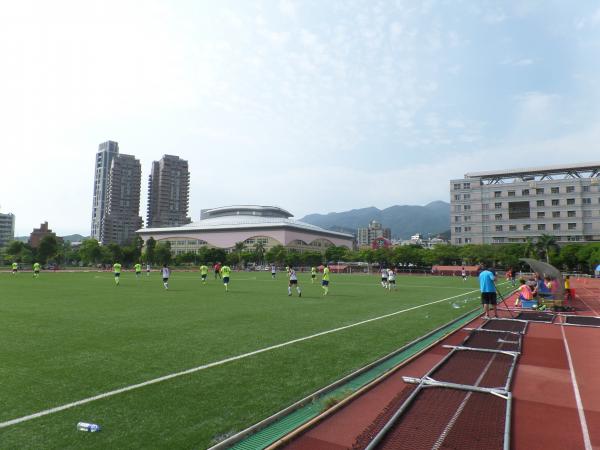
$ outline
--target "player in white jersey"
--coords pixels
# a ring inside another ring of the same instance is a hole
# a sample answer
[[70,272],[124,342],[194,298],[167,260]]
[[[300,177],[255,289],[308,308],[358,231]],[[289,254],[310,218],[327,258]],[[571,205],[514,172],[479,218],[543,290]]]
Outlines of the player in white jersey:
[[393,269],[389,269],[388,272],[388,290],[396,290],[396,274]]
[[276,277],[276,267],[273,263],[271,266],[271,271],[272,279],[275,279]]
[[147,276],[150,276],[151,268],[151,266],[149,262],[146,266],[146,270]]
[[386,268],[382,268],[380,272],[381,272],[381,283],[382,287],[387,288],[388,286],[388,271]]
[[301,290],[298,284],[298,281],[296,272],[293,267],[290,267],[288,271],[289,278],[288,291],[288,296],[292,296],[292,286],[295,286],[298,294],[298,297],[301,297]]
[[463,279],[463,281],[467,281],[467,273],[464,266],[463,268],[462,266],[461,275]]
[[164,264],[161,270],[162,280],[163,278],[163,284],[164,288],[168,290],[169,289],[168,284],[169,279],[170,275],[170,270],[167,265],[168,264]]

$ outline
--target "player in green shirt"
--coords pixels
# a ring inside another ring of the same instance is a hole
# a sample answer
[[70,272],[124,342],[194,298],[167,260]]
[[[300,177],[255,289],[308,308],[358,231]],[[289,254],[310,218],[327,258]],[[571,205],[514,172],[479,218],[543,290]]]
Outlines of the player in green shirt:
[[326,262],[323,269],[322,284],[322,288],[324,291],[323,296],[326,296],[328,293],[329,279],[329,275],[330,271]]
[[311,283],[314,284],[317,272],[317,271],[316,267],[311,267]]
[[115,262],[113,266],[115,281],[116,285],[119,285],[120,281],[121,267],[122,267],[120,263],[116,262]]
[[206,284],[206,282],[208,271],[208,267],[204,264],[200,266],[200,271],[201,277],[203,284]]
[[231,270],[229,266],[225,265],[223,265],[220,270],[220,273],[222,277],[224,286],[225,286],[225,290],[228,291],[229,278],[230,276]]
[[141,263],[137,263],[134,265],[136,276],[136,278],[139,278],[141,275],[142,267]]
[[18,268],[18,263],[14,262],[12,264],[12,274],[15,275],[16,275]]
[[38,278],[40,273],[40,264],[37,262],[36,261],[33,265],[34,278]]

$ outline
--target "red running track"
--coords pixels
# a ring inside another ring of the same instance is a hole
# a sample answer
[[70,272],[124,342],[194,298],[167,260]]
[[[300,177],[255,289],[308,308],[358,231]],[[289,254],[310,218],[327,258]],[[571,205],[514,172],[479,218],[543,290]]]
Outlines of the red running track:
[[[587,450],[600,449],[600,328],[568,326],[561,325],[563,319],[559,316],[554,324],[530,322],[523,343],[522,353],[513,380],[512,389],[511,448],[519,450]],[[358,439],[373,435],[394,411],[386,413],[386,408],[396,408],[413,386],[403,382],[402,376],[421,377],[450,351],[441,345],[459,345],[468,333],[464,330],[458,330],[365,392],[359,395],[335,413],[321,420],[279,447],[296,450],[332,450],[351,449]],[[577,296],[574,302],[579,315],[600,315],[600,280],[572,280]],[[482,319],[476,319],[467,327],[479,327]]]

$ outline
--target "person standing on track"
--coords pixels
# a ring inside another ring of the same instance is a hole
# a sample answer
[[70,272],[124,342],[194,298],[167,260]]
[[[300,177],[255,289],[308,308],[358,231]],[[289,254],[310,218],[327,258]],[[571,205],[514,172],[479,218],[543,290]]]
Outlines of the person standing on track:
[[223,283],[225,287],[226,293],[228,290],[228,286],[230,278],[231,269],[228,265],[223,265],[220,269],[220,276],[222,276]]
[[170,276],[170,270],[167,265],[166,263],[162,266],[161,272],[163,283],[163,285],[166,290],[170,289],[169,288],[168,284]]
[[495,282],[495,274],[485,267],[484,270],[479,274],[479,278],[481,295],[481,299],[486,319],[489,318],[490,311],[494,311],[494,316],[497,317],[497,312],[496,308],[497,300],[497,296]]
[[292,286],[295,286],[298,294],[298,297],[301,297],[301,290],[298,284],[298,281],[296,272],[293,267],[290,267],[289,271],[288,296],[292,296]]
[[120,283],[120,278],[122,265],[118,262],[115,262],[113,265],[114,277],[116,286],[118,286]]

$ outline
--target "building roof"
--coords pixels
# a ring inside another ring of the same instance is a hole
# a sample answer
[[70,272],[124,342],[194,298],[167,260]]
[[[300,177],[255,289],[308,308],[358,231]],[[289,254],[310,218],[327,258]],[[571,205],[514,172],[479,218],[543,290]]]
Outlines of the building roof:
[[[204,210],[200,220],[192,223],[177,227],[155,228],[146,228],[138,230],[139,233],[166,233],[190,231],[217,231],[247,229],[269,229],[281,227],[298,229],[304,231],[309,231],[341,238],[354,239],[353,235],[324,229],[320,227],[291,219],[291,214],[281,208],[270,206],[238,205]],[[263,215],[260,212],[265,212],[279,214],[279,216]],[[213,218],[207,212],[216,214]]]
[[591,163],[586,163],[566,165],[554,165],[535,167],[491,171],[473,172],[465,174],[465,178],[505,178],[512,177],[516,178],[524,176],[546,175],[557,174],[576,174],[579,172],[590,172],[597,174],[600,169],[600,162],[589,162]]

